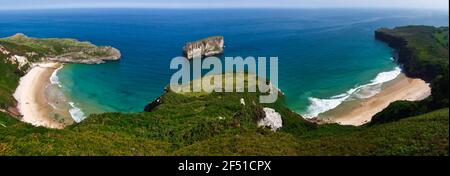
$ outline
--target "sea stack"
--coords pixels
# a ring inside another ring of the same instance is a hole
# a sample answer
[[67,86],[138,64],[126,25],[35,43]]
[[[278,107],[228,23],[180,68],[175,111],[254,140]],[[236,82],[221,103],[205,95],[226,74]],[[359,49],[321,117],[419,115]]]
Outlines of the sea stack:
[[187,43],[183,48],[184,55],[187,59],[200,58],[212,56],[220,54],[222,54],[224,50],[224,37],[222,36],[214,36],[206,38],[196,41]]

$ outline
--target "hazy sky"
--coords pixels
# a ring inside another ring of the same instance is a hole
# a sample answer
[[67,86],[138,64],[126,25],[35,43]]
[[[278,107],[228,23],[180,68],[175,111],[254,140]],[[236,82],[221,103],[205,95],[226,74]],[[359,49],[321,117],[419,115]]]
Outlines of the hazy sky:
[[0,9],[28,9],[51,8],[105,8],[118,7],[131,8],[135,7],[148,8],[272,8],[346,8],[350,7],[393,8],[416,8],[437,9],[448,10],[449,0],[0,0]]

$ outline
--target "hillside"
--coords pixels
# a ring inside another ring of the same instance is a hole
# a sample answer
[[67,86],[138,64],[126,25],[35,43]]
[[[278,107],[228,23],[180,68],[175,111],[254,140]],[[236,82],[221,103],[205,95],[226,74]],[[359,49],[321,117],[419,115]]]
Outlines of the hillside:
[[24,72],[17,69],[17,65],[15,64],[10,63],[6,61],[7,57],[0,52],[0,105],[0,109],[6,109],[10,106],[15,104],[15,101],[12,95],[18,84],[20,77],[24,75]]
[[374,124],[388,122],[428,112],[449,106],[449,72],[448,67],[449,61],[448,38],[448,27],[416,26],[404,26],[392,29],[382,28],[374,32],[376,38],[387,43],[397,51],[398,55],[396,59],[403,67],[404,72],[409,76],[421,78],[431,83],[432,96],[420,102],[413,102],[403,101],[395,102],[381,112],[374,116],[371,123]]
[[442,27],[438,28],[430,26],[405,26],[392,29],[383,28],[379,29],[374,33],[376,38],[386,42],[392,47],[396,49],[399,55],[397,59],[399,63],[403,64],[405,73],[409,76],[421,78],[425,80],[432,81],[436,76],[441,75],[446,72],[448,73],[449,56],[448,47],[448,27]]
[[[181,95],[170,92],[161,97],[163,102],[155,111],[133,114],[109,113],[91,116],[80,124],[74,125],[62,130],[56,130],[34,127],[20,122],[4,114],[0,115],[0,155],[448,155],[448,109],[444,109],[427,114],[402,120],[397,122],[370,127],[369,126],[357,127],[333,125],[322,125],[318,126],[305,121],[284,106],[281,99],[270,106],[282,115],[283,127],[277,132],[262,128],[258,128],[256,124],[258,111],[261,105],[249,103],[257,100],[257,94],[241,93],[215,93],[207,95]],[[242,96],[248,104],[244,106],[239,103]]]
[[106,60],[118,60],[121,56],[120,52],[115,48],[108,46],[96,46],[88,42],[83,42],[73,39],[42,38],[32,38],[20,33],[9,37],[0,39],[0,45],[7,49],[10,52],[15,55],[24,56],[28,58],[30,62],[43,61],[50,61],[74,63],[78,63],[95,64],[102,63]]

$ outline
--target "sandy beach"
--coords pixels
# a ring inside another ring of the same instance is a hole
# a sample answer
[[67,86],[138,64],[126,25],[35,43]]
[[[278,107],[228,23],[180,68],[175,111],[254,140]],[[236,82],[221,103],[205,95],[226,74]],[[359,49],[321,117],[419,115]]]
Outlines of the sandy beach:
[[417,101],[422,100],[431,95],[431,89],[428,83],[420,79],[407,78],[404,74],[400,74],[397,78],[389,82],[383,84],[383,89],[377,94],[369,98],[364,99],[360,100],[356,100],[343,103],[334,109],[327,112],[322,115],[327,116],[327,120],[340,124],[345,125],[351,125],[358,126],[370,122],[371,118],[377,113],[381,111],[385,108],[392,102],[400,100]]
[[25,76],[20,79],[20,82],[13,96],[18,102],[17,108],[22,116],[21,120],[25,122],[30,123],[36,126],[42,126],[50,128],[56,128],[60,129],[64,127],[64,125],[50,118],[50,114],[52,111],[52,107],[48,104],[47,99],[45,95],[45,87],[51,83],[49,79],[54,71],[62,65],[58,63],[35,63],[33,67]]

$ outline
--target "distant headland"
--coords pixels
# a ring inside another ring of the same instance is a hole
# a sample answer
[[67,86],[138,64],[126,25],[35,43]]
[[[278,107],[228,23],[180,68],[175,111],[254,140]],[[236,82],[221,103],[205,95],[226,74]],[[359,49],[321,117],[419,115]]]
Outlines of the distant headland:
[[42,62],[51,61],[65,63],[72,63],[95,64],[103,63],[108,60],[119,60],[121,56],[120,51],[110,46],[95,46],[89,42],[83,41],[83,42],[73,39],[68,39],[46,38],[41,39],[29,37],[21,33],[19,33],[9,37],[1,39],[0,38],[0,42],[7,43],[6,45],[16,49],[20,48],[24,51],[27,56],[29,56],[32,62]]
[[[0,39],[0,52],[8,67],[15,67],[16,74],[11,74],[11,79],[16,80],[21,76],[20,81],[16,88],[7,90],[9,95],[2,94],[1,108],[25,122],[38,126],[43,126],[53,128],[61,128],[74,122],[79,122],[82,117],[78,117],[75,111],[77,107],[65,98],[59,96],[49,97],[48,93],[56,90],[51,90],[51,84],[60,84],[54,79],[57,79],[55,73],[66,63],[99,64],[109,60],[119,60],[121,56],[120,51],[110,46],[96,46],[88,42],[83,42],[73,39],[41,38],[41,39],[28,37],[23,34],[19,33],[9,37]],[[13,87],[18,83],[11,83]],[[15,89],[14,94],[11,91]],[[2,92],[6,90],[0,90]]]

